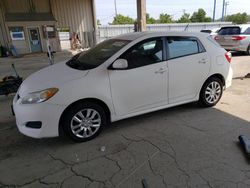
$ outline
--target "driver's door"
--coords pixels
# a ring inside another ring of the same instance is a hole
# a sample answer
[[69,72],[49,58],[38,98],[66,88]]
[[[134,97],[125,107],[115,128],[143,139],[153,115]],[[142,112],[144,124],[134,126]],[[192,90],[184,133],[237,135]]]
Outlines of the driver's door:
[[110,81],[112,97],[116,115],[119,116],[124,116],[130,113],[141,111],[166,104],[168,98],[167,93],[167,74],[168,74],[166,61],[164,61],[163,48],[163,42],[161,38],[153,38],[155,39],[146,40],[139,43],[128,50],[118,58],[126,59],[128,62],[128,68],[124,70],[109,70]]

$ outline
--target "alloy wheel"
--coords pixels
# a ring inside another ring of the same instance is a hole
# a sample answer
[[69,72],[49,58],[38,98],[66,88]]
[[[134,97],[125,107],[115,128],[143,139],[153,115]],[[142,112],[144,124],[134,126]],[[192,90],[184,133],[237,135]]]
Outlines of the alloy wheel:
[[76,113],[72,118],[70,127],[72,132],[76,137],[81,138],[88,138],[95,134],[99,129],[101,125],[101,117],[98,111],[94,109],[88,108],[86,108]]
[[208,102],[206,103],[212,104],[216,103],[220,98],[222,91],[222,89],[219,83],[215,81],[214,81],[209,84],[208,85],[206,88],[205,93],[205,100]]

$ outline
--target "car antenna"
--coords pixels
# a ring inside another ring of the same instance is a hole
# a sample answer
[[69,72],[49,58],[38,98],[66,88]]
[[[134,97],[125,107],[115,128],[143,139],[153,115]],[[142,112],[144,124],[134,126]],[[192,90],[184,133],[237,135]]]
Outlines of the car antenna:
[[186,31],[189,26],[189,23],[188,23],[185,28],[184,31]]

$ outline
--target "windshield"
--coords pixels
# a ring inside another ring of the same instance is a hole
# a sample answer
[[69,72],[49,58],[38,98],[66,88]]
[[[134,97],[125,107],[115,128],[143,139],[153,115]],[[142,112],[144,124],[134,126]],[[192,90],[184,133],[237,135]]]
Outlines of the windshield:
[[82,70],[92,69],[95,68],[103,63],[109,58],[113,55],[123,47],[131,41],[128,40],[114,39],[110,39],[100,43],[94,47],[85,52],[83,52],[74,56],[73,58],[66,63],[69,66],[75,69]]

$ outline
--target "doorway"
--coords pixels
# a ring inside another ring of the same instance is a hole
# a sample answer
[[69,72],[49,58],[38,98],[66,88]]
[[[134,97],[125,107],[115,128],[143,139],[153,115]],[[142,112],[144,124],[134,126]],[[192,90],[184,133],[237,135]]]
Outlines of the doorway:
[[31,52],[42,52],[41,39],[40,40],[39,28],[28,28],[29,39]]

